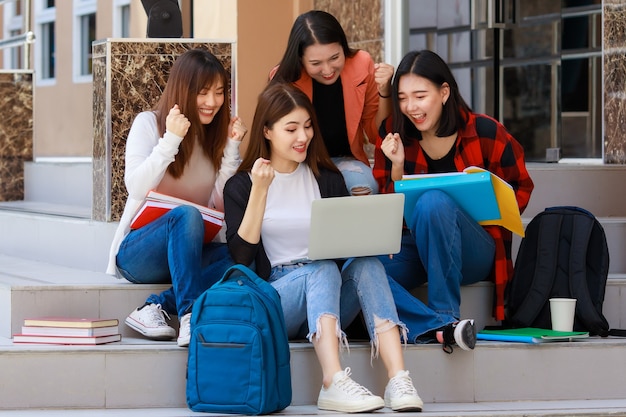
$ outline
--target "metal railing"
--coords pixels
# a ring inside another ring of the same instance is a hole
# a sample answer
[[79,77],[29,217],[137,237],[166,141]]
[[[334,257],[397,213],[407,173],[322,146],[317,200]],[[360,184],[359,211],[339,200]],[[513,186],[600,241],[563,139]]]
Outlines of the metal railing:
[[35,40],[35,35],[31,28],[31,0],[0,0],[0,6],[9,3],[22,2],[23,33],[6,39],[0,39],[0,49],[10,48],[23,46],[23,69],[27,70],[31,70],[31,46]]

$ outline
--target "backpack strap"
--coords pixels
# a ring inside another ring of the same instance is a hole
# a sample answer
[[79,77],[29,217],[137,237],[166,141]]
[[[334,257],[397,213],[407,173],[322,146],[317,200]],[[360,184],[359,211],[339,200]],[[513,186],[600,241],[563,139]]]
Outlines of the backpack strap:
[[606,336],[608,331],[608,322],[596,309],[591,298],[589,291],[587,279],[587,253],[590,237],[595,224],[595,218],[586,212],[582,212],[586,215],[581,215],[573,217],[572,236],[570,244],[569,265],[569,290],[572,297],[577,299],[576,309],[579,313],[578,318],[592,334],[596,334],[602,336]]
[[537,244],[535,269],[529,291],[512,318],[512,322],[517,323],[533,323],[547,301],[550,295],[553,286],[556,273],[558,248],[561,223],[561,216],[554,216],[542,214],[539,221]]
[[608,336],[625,337],[626,337],[626,329],[610,329],[608,332]]

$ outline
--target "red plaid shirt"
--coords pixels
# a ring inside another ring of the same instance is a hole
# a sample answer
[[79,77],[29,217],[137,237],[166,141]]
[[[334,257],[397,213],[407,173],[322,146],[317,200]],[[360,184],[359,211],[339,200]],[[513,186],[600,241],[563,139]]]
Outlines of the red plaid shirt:
[[[469,166],[475,166],[484,168],[508,182],[514,189],[520,213],[526,208],[534,186],[525,166],[523,147],[508,132],[502,124],[487,115],[470,113],[466,127],[458,132],[454,162],[459,172]],[[485,230],[493,237],[496,245],[494,267],[489,277],[495,283],[494,316],[496,320],[504,320],[504,294],[506,285],[513,273],[513,264],[511,256],[512,233],[499,226],[484,226]],[[383,139],[392,129],[392,120],[391,116],[382,123],[376,145],[373,173],[379,185],[381,194],[394,192],[394,186],[391,177],[391,163],[384,155],[380,147]],[[405,155],[404,174],[428,173],[427,162],[418,139],[410,138],[409,144],[404,147]],[[478,135],[479,130],[483,136]]]

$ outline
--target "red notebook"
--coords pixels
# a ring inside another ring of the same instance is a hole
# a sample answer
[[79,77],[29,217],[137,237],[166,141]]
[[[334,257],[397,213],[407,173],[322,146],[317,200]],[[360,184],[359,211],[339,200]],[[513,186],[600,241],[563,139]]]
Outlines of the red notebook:
[[207,243],[213,240],[222,228],[224,215],[223,213],[195,203],[153,191],[150,191],[147,196],[144,202],[135,215],[131,222],[131,229],[137,229],[147,224],[168,212],[170,210],[181,205],[188,205],[197,208],[200,212],[204,220],[205,230],[204,242]]

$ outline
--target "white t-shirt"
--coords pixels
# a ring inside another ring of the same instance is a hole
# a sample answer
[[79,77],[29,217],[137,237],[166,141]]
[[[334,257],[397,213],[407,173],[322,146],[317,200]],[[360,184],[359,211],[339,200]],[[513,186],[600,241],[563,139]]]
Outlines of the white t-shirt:
[[269,188],[262,226],[261,235],[265,251],[272,267],[279,265],[292,263],[296,260],[308,257],[309,232],[310,228],[311,206],[312,201],[321,198],[318,182],[307,164],[300,164],[294,172],[287,174],[276,173],[274,178]]

